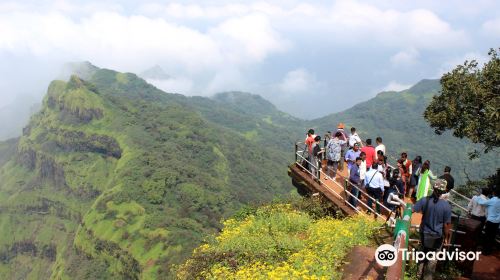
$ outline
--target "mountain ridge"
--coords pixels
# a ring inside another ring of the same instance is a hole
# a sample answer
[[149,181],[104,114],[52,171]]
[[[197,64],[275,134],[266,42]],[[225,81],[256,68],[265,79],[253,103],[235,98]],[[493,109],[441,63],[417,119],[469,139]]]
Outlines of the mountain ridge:
[[[220,220],[248,203],[262,203],[292,190],[286,174],[287,159],[284,154],[265,147],[224,126],[206,119],[191,105],[182,103],[191,100],[181,96],[162,92],[131,73],[121,73],[105,69],[97,69],[87,81],[74,75],[67,81],[56,80],[50,84],[42,108],[30,121],[13,152],[12,145],[0,146],[0,158],[11,158],[0,166],[0,234],[5,237],[0,242],[0,274],[8,278],[87,278],[91,275],[101,278],[162,278],[170,274],[170,268],[185,259],[205,235],[216,232],[220,227]],[[249,181],[250,174],[260,174]],[[23,267],[18,271],[9,268]]]

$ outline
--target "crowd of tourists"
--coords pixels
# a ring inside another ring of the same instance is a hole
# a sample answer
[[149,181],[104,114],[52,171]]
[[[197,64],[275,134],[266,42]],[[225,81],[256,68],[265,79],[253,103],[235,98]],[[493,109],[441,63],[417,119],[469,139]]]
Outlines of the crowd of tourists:
[[[422,161],[422,157],[418,155],[411,162],[406,152],[402,152],[394,167],[389,165],[386,148],[381,137],[376,137],[374,146],[370,138],[362,141],[355,128],[351,127],[349,135],[345,132],[343,123],[339,123],[336,131],[325,134],[325,149],[321,148],[322,137],[315,134],[314,130],[310,129],[305,140],[307,146],[309,167],[312,176],[318,173],[322,160],[326,158],[326,166],[325,171],[329,178],[336,178],[337,172],[347,167],[347,176],[351,186],[350,192],[352,193],[348,203],[357,208],[361,190],[369,194],[367,201],[368,207],[372,208],[372,197],[392,210],[402,203],[404,196],[412,198],[416,202],[432,193],[431,180],[439,179],[431,172],[429,160]],[[442,196],[443,200],[447,198],[449,191],[454,188],[454,178],[450,173],[452,168],[445,166],[443,175],[438,177],[446,181],[446,191]],[[381,211],[376,204],[377,212]]]
[[[324,135],[325,148],[321,148],[321,136],[315,134],[314,130],[310,129],[305,140],[307,147],[309,172],[316,178],[323,158],[326,162],[324,180],[335,180],[338,171],[347,167],[347,179],[350,183],[348,203],[361,212],[357,202],[361,201],[362,193],[366,193],[366,203],[369,213],[373,208],[373,200],[377,200],[375,211],[380,214],[380,203],[398,215],[400,207],[406,205],[405,198],[414,203],[412,211],[422,213],[422,220],[420,230],[422,247],[424,251],[437,250],[450,243],[451,217],[451,206],[448,200],[455,183],[449,166],[445,167],[441,176],[436,176],[431,170],[430,160],[424,160],[417,154],[413,160],[408,159],[408,152],[401,152],[394,167],[388,164],[387,149],[380,136],[375,138],[375,145],[370,138],[362,141],[354,127],[350,128],[350,134],[347,134],[343,123],[339,123],[335,131]],[[479,221],[484,231],[481,242],[484,255],[490,253],[495,243],[495,239],[500,223],[500,190],[496,189],[484,189],[482,193],[473,197],[468,206],[469,217]],[[428,264],[426,271],[418,271],[424,275],[429,275],[435,268]]]

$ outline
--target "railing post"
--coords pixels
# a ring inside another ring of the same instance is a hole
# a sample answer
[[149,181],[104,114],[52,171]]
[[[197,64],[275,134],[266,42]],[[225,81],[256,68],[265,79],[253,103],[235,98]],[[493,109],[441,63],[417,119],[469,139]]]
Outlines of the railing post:
[[344,178],[344,185],[343,183],[344,189],[344,197],[345,195],[344,203],[347,204],[348,196],[347,198],[347,193],[346,189],[347,191],[347,186],[348,182],[347,179]]
[[316,169],[317,175],[317,180],[320,181],[320,174],[322,166],[322,164],[321,160],[317,160],[317,171]]
[[298,150],[298,146],[296,141],[295,143],[295,162],[298,162],[298,154],[297,156]]
[[408,249],[409,233],[410,228],[411,224],[411,217],[412,213],[411,208],[411,204],[408,203],[405,208],[402,219],[396,219],[396,222],[394,230],[394,246],[397,250],[396,253],[397,259],[396,263],[388,268],[385,279],[403,279],[404,277],[406,266],[406,256],[401,249]]

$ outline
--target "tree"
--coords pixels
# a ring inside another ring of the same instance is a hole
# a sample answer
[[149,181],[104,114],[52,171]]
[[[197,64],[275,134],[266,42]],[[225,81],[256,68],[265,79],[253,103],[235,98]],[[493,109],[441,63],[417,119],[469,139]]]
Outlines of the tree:
[[[424,117],[435,130],[436,134],[441,134],[447,130],[453,130],[453,136],[461,138],[465,137],[476,143],[484,144],[483,152],[486,153],[499,147],[500,139],[500,47],[498,51],[492,48],[488,53],[490,60],[478,69],[478,63],[474,60],[465,62],[441,77],[440,81],[442,88],[440,94],[434,97],[424,112]],[[468,155],[472,158],[479,156],[479,150]]]

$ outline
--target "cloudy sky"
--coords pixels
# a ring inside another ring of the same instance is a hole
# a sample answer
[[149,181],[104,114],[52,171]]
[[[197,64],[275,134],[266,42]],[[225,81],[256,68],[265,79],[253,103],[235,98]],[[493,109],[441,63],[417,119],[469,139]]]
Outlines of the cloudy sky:
[[94,1],[0,1],[0,7],[0,109],[31,96],[42,96],[50,80],[56,77],[65,62],[86,60],[100,67],[139,73],[155,65],[160,65],[171,78],[156,85],[167,91],[193,95],[210,95],[219,91],[238,90],[260,94],[274,103],[281,109],[300,117],[311,118],[342,110],[372,97],[379,91],[404,89],[424,78],[436,78],[464,60],[475,58],[484,62],[489,47],[500,47],[500,1],[445,0],[303,1],[284,0],[278,1]]

